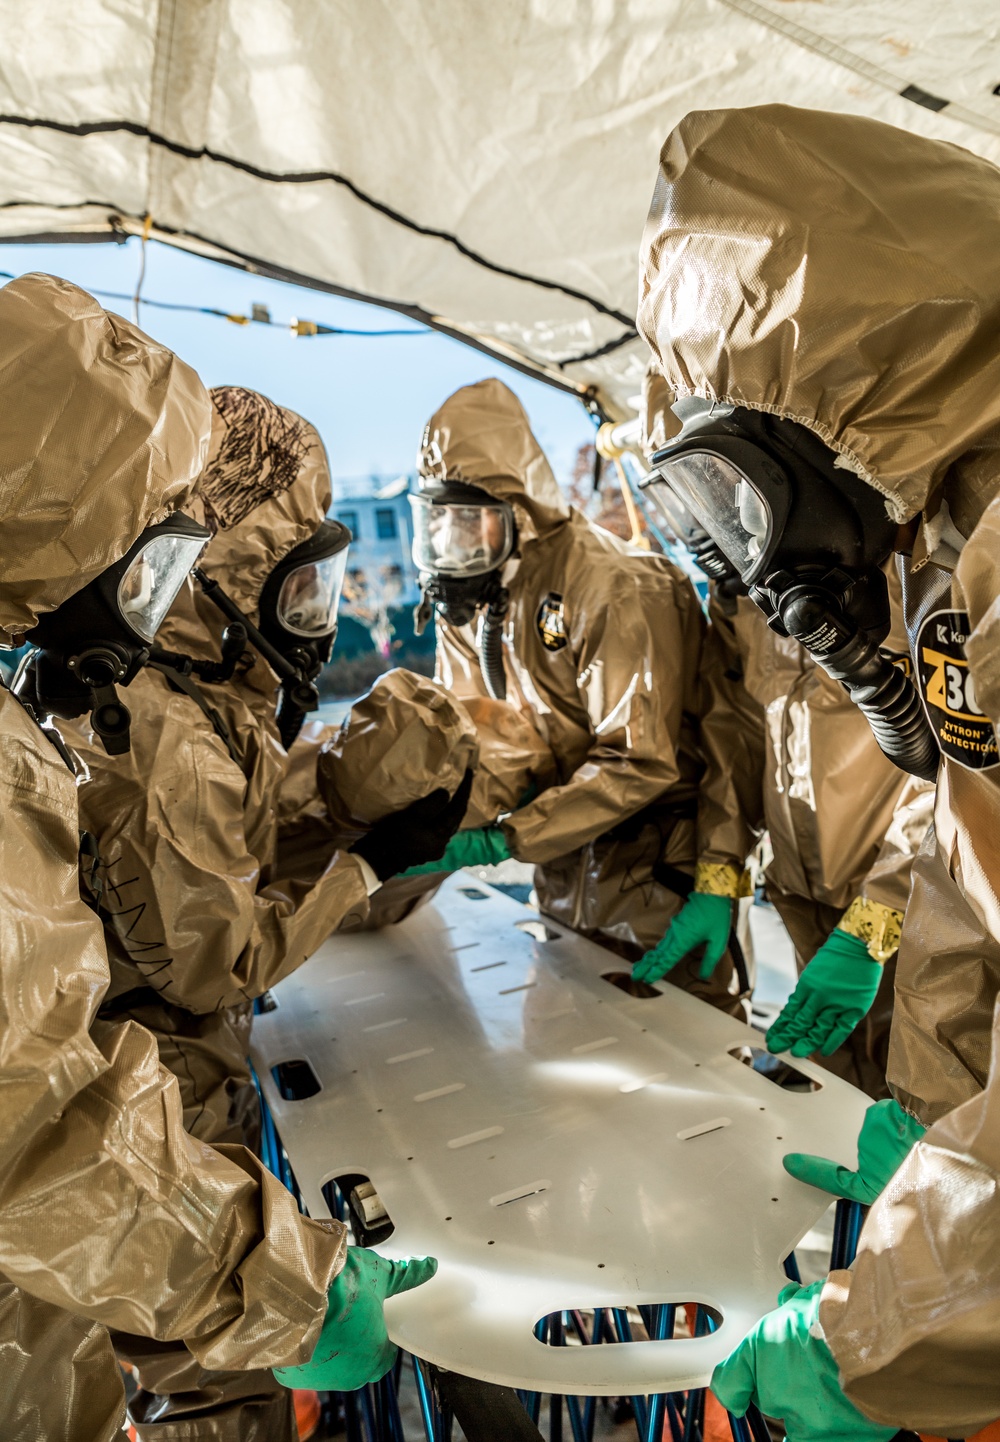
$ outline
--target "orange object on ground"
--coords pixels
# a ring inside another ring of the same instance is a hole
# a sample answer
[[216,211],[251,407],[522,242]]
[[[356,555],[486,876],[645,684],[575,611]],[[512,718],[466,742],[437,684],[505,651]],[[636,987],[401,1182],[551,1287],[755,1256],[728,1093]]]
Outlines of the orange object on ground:
[[312,1390],[294,1389],[293,1396],[296,1424],[300,1442],[304,1442],[315,1434],[321,1418],[321,1406],[318,1393]]

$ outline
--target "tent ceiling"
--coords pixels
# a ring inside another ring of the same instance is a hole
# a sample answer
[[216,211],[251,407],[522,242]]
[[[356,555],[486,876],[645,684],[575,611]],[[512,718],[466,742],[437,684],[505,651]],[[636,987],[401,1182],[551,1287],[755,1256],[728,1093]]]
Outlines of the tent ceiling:
[[142,232],[208,255],[393,306],[425,319],[561,384],[596,392],[611,414],[622,415],[641,378],[645,355],[633,332],[637,249],[663,139],[689,109],[777,102],[862,113],[969,148],[1000,164],[1000,17],[991,20],[977,0],[625,0],[77,0],[0,0],[0,239]]

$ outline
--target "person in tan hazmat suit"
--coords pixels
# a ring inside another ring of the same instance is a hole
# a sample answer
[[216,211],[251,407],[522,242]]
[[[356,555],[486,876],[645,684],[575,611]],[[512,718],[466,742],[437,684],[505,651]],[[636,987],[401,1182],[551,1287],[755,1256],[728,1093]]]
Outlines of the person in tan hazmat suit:
[[[263,658],[246,651],[241,630],[232,649],[240,684],[220,679],[224,646],[213,643],[223,617],[192,579],[159,631],[152,661],[130,688],[134,738],[128,756],[108,756],[93,730],[79,724],[65,733],[88,770],[79,792],[81,822],[97,842],[100,902],[113,978],[98,1015],[105,1020],[140,1022],[156,1037],[162,1064],[177,1077],[187,1132],[206,1143],[259,1142],[259,1110],[247,1059],[253,1000],[294,969],[337,927],[357,927],[365,918],[368,897],[393,870],[440,855],[452,828],[429,831],[424,799],[366,835],[355,852],[329,846],[318,874],[308,882],[272,880],[277,807],[287,759],[278,731],[291,741],[296,697],[332,646],[348,536],[342,527],[324,519],[332,494],[325,448],[310,423],[253,391],[230,387],[213,389],[211,448],[188,510],[213,534],[199,569],[210,585],[223,584],[230,601],[281,655],[296,653],[302,675],[281,682]],[[288,1393],[267,1370],[214,1372],[182,1342],[117,1336],[119,1351],[137,1366],[140,1389],[128,1408],[139,1438],[187,1437],[196,1422],[199,1436],[294,1437]]]
[[[420,489],[411,499],[414,515],[414,559],[420,571],[425,609],[437,608],[438,678],[458,696],[502,697],[526,714],[553,751],[556,781],[513,812],[501,825],[512,856],[533,863],[540,910],[634,961],[662,936],[692,883],[697,786],[702,767],[697,748],[698,670],[705,622],[689,578],[664,557],[632,550],[566,504],[518,399],[497,379],[457,390],[428,422],[418,457]],[[693,957],[669,979],[724,1008],[741,1009],[732,961],[728,954],[710,979],[703,979]]]
[[[887,754],[912,773],[938,779],[933,828],[915,863],[899,951],[887,1080],[908,1124],[892,1138],[861,1132],[857,1175],[886,1185],[868,1212],[854,1269],[786,1296],[716,1370],[712,1388],[734,1412],[755,1401],[795,1439],[888,1438],[900,1426],[951,1437],[969,1436],[1000,1415],[1000,897],[997,851],[1000,795],[996,726],[1000,713],[1000,274],[990,239],[1000,223],[1000,174],[980,158],[867,119],[769,106],[689,115],[666,141],[642,248],[639,325],[673,394],[683,427],[655,456],[656,466],[737,568],[754,601],[848,688]],[[890,621],[879,567],[898,552],[914,682],[877,653]],[[835,978],[829,977],[829,1007],[839,1009]],[[823,1009],[822,986],[810,1010]]]
[[[0,1067],[5,1095],[0,1152],[0,1434],[104,1442],[120,1435],[125,1395],[108,1328],[180,1340],[210,1369],[249,1369],[304,1361],[316,1352],[324,1327],[378,1371],[386,1338],[375,1314],[345,1304],[342,1278],[356,1290],[357,1267],[340,1223],[302,1218],[290,1194],[242,1147],[211,1148],[185,1133],[177,1081],[160,1067],[154,1038],[136,1023],[99,1018],[111,978],[100,920],[81,898],[80,857],[93,881],[94,848],[81,842],[74,761],[49,718],[91,712],[109,748],[123,756],[133,728],[116,686],[132,681],[184,574],[207,539],[205,528],[174,514],[202,466],[209,427],[208,397],[194,373],[165,349],[66,281],[27,275],[0,291],[0,518],[4,539],[0,628],[14,646],[26,637],[38,647],[23,696],[0,689],[0,771],[4,823],[0,833]],[[416,1283],[432,1268],[409,1269]]]
[[[840,1024],[857,1023],[839,1047],[832,1017],[826,1029],[793,1042],[792,1055],[805,1055],[819,1045],[821,1062],[877,1099],[890,1098],[885,1079],[897,949],[914,859],[931,821],[934,785],[903,772],[881,753],[868,722],[841,685],[792,637],[778,635],[746,594],[736,570],[654,471],[646,492],[666,524],[712,576],[704,674],[710,694],[700,729],[706,764],[698,805],[698,860],[694,893],[663,939],[633,970],[640,979],[655,983],[692,945],[725,946],[735,900],[745,888],[744,861],[765,828],[774,854],[766,870],[766,889],[794,943],[799,972],[828,945],[848,948],[869,986]],[[659,372],[650,365],[644,381],[644,449],[651,455],[681,428],[669,406],[672,395]],[[894,563],[888,568],[892,629],[881,649],[897,660],[908,654],[900,585]],[[780,1028],[774,1028],[770,1049],[783,1050]]]

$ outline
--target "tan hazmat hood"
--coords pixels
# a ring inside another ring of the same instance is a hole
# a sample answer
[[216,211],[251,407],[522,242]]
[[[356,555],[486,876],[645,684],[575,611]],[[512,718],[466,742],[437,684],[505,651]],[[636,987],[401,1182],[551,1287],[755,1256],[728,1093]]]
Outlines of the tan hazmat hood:
[[495,378],[460,388],[436,411],[426,426],[417,459],[419,474],[425,483],[455,481],[474,486],[514,506],[520,535],[524,539],[544,534],[568,518],[569,510],[547,460],[532,431],[526,412],[512,390]]
[[34,273],[0,289],[0,527],[3,535],[3,569],[0,581],[0,629],[12,638],[31,628],[41,614],[55,609],[123,555],[141,531],[183,505],[202,466],[209,429],[209,399],[194,370],[122,318],[105,311],[90,295],[69,282]]
[[994,450],[1000,438],[1000,274],[994,238],[1000,231],[1000,172],[992,165],[954,146],[916,136],[868,118],[772,105],[746,109],[692,112],[675,128],[663,147],[653,200],[642,241],[638,323],[674,397],[695,395],[775,413],[808,426],[889,499],[891,514],[906,521],[956,484],[964,497],[966,534],[975,518],[975,497],[996,487]]
[[[331,503],[331,483],[327,456],[320,435],[308,421],[257,392],[241,387],[212,388],[212,425],[209,452],[189,510],[214,532],[198,567],[220,584],[253,624],[259,620],[259,596],[272,570],[287,554],[317,531]],[[164,648],[218,657],[225,618],[193,579],[189,579],[160,629],[159,640]],[[251,669],[241,676],[241,687],[270,701],[277,683],[267,663],[257,656]]]

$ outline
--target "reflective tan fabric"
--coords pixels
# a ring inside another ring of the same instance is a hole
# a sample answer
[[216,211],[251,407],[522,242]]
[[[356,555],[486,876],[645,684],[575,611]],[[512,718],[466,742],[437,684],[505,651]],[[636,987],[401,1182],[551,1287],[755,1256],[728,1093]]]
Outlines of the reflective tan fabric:
[[466,696],[462,704],[475,727],[479,743],[479,756],[468,807],[462,825],[466,829],[493,824],[501,813],[514,810],[527,794],[543,790],[555,778],[555,762],[551,750],[525,713],[506,703],[486,696]]
[[982,518],[970,543],[963,549],[957,571],[958,596],[969,613],[972,626],[965,648],[974,679],[977,698],[982,709],[993,721],[995,726],[1000,725],[1000,600],[997,593],[997,557],[1000,553],[1000,499],[994,499]]
[[239,1005],[255,997],[300,965],[347,916],[367,914],[366,889],[358,863],[344,852],[333,851],[316,883],[265,881],[263,874],[272,857],[252,850],[253,837],[265,834],[268,826],[255,812],[273,807],[285,755],[234,694],[226,707],[227,724],[244,766],[237,766],[192,698],[171,692],[163,676],[147,670],[128,688],[134,735],[129,755],[108,758],[97,739],[81,726],[73,730],[74,745],[87,764],[91,777],[80,789],[81,818],[99,842],[106,895],[102,904],[112,932],[118,990],[121,963],[129,964],[132,987],[150,987],[170,1004],[203,1013]]
[[889,1053],[889,1079],[899,1103],[926,1126],[982,1091],[989,1070],[993,1006],[1000,989],[1000,939],[989,933],[950,872],[933,830],[913,869],[913,887],[899,952],[896,985],[896,1013]]
[[[898,1015],[890,1053],[890,1081],[901,1102],[921,1120],[930,1123],[979,1092],[989,1069],[993,1004],[1000,988],[1000,883],[996,863],[1000,816],[1000,768],[972,772],[945,758],[941,764],[933,830],[915,871],[914,888],[903,932],[897,981]],[[907,606],[914,630],[928,612],[945,607],[968,611],[971,629],[969,650],[972,674],[980,695],[980,675],[990,706],[996,705],[996,691],[989,683],[996,664],[995,597],[1000,594],[1000,551],[996,548],[998,504],[996,500],[964,547],[955,576],[935,564],[904,566]]]
[[852,1402],[876,1420],[951,1437],[969,1437],[1000,1414],[1000,1008],[993,1026],[993,1061],[986,1089],[940,1119],[920,1140],[870,1211],[853,1273],[833,1273],[823,1292],[820,1318]]
[[[219,583],[253,623],[257,623],[260,592],[274,567],[294,548],[313,535],[328,511],[332,494],[327,455],[320,436],[310,422],[254,391],[238,387],[215,387],[211,392],[212,418],[210,447],[190,510],[214,532],[198,566]],[[164,648],[217,658],[225,618],[191,579],[158,632],[157,643]],[[251,650],[252,665],[243,668],[231,686],[211,688],[211,702],[222,710],[229,695],[234,693],[272,727],[277,680],[265,662]]]
[[[858,894],[897,910],[905,909],[911,864],[930,820],[934,788],[908,777],[881,754],[865,718],[842,689],[793,639],[777,637],[753,602],[740,597],[731,625],[748,701],[740,699],[738,682],[716,686],[701,729],[707,766],[699,800],[699,860],[742,866],[754,832],[743,816],[761,817],[770,834],[774,857],[767,870],[768,888],[844,911]],[[749,741],[763,740],[758,772],[759,794],[742,769],[755,759]],[[902,652],[907,644],[898,606],[887,647]]]
[[138,1442],[248,1442],[298,1442],[292,1391],[281,1386],[268,1369],[222,1371],[205,1369],[181,1343],[156,1343],[144,1337],[114,1334],[115,1347],[136,1369],[139,1389],[128,1405],[128,1416],[136,1431]]
[[[1000,272],[987,239],[1000,225],[1000,185],[995,167],[960,149],[860,117],[772,105],[690,113],[665,141],[641,248],[638,324],[674,396],[696,395],[774,412],[808,425],[887,497],[901,521],[923,510],[947,480],[953,518],[966,536],[993,492],[992,452],[1000,432],[1000,358],[995,341],[1000,312]],[[959,205],[964,223],[953,223]]]
[[[1000,215],[1000,176],[965,153],[845,117],[767,108],[690,116],[666,144],[645,243],[640,321],[673,388],[735,399],[800,419],[860,465],[903,518],[927,507],[914,563],[903,575],[908,627],[935,604],[970,611],[972,676],[996,705],[996,601],[1000,588],[995,509],[982,515],[996,491],[1000,357],[996,339],[1000,276],[987,241]],[[944,759],[935,802],[936,855],[922,861],[906,915],[897,968],[898,1005],[888,1071],[893,1090],[920,1101],[916,1113],[936,1122],[870,1210],[854,1271],[826,1287],[821,1317],[848,1396],[877,1420],[952,1437],[971,1434],[1000,1414],[997,1261],[1000,1237],[996,1050],[986,1093],[981,1087],[997,984],[994,950],[1000,931],[996,868],[1000,769],[971,773]],[[932,563],[940,492],[966,542],[953,586]],[[902,1025],[908,992],[925,997],[936,996],[909,1028]],[[954,226],[956,205],[969,223]]]
[[51,1303],[113,1327],[184,1340],[207,1366],[235,1367],[307,1358],[323,1320],[327,1287],[344,1260],[344,1231],[340,1224],[302,1219],[290,1195],[241,1148],[213,1150],[185,1134],[177,1084],[159,1065],[154,1040],[139,1025],[94,1021],[110,976],[99,921],[78,898],[78,800],[74,780],[51,745],[8,692],[0,692],[0,806],[4,818],[0,862],[0,1009],[4,1041],[0,1064],[6,1100],[0,1123],[0,1268],[10,1280]]
[[[0,1119],[0,1270],[12,1282],[51,1304],[107,1325],[183,1339],[208,1366],[264,1365],[308,1357],[320,1329],[328,1286],[344,1260],[343,1227],[301,1219],[289,1194],[241,1148],[215,1151],[185,1134],[177,1083],[160,1068],[152,1036],[133,1023],[120,1025],[94,1020],[110,979],[100,923],[79,898],[77,785],[56,751],[10,694],[0,690],[0,1027],[0,1076],[5,1100]],[[100,507],[66,508],[63,483],[72,490],[72,475],[55,466],[34,466],[31,487],[0,463],[0,516],[21,509],[19,563],[32,577],[30,607],[44,613],[61,599],[59,572],[51,594],[44,587],[46,557],[80,553],[93,575],[119,558],[134,533],[184,495],[192,447],[197,458],[205,426],[204,397],[185,386],[158,419],[156,435],[166,448],[134,482],[141,498],[128,494],[131,473],[123,471],[120,485],[102,487]],[[8,587],[6,572],[0,583],[0,613],[20,626],[27,617],[26,591]],[[79,348],[90,331],[105,335],[105,321],[86,311],[64,334],[67,349]],[[107,417],[110,360],[93,373],[94,420]],[[140,372],[145,356],[166,355],[135,332],[124,358]],[[14,372],[5,399],[17,398],[18,375],[39,379],[26,369]],[[54,376],[63,372],[56,343],[48,351]],[[175,421],[180,431],[175,474],[171,444]],[[0,360],[7,355],[8,332],[1,329]]]
[[705,767],[698,794],[698,859],[704,867],[725,867],[735,896],[746,860],[764,828],[766,779],[775,772],[767,763],[768,741],[763,707],[747,686],[746,667],[749,649],[745,641],[756,625],[746,608],[751,605],[745,598],[722,598],[714,584],[709,591],[709,627],[704,643],[702,673],[706,693],[699,736]]
[[186,1132],[207,1143],[241,1143],[260,1154],[260,1108],[248,1061],[252,1015],[250,1002],[207,1014],[198,1014],[151,999],[156,995],[150,990],[150,1001],[144,1004],[133,999],[127,1014],[151,1033],[156,1041],[160,1063],[178,1079]]
[[[769,895],[782,914],[795,912],[795,921],[830,913],[830,927],[823,932],[811,923],[803,934],[792,933],[803,966],[857,896],[897,911],[905,910],[912,864],[931,819],[935,788],[900,771],[882,754],[862,713],[798,643],[775,635],[756,606],[744,597],[724,607],[716,596],[711,607],[711,628],[706,650],[714,662],[704,668],[711,700],[700,730],[707,768],[698,798],[698,862],[724,866],[736,878],[761,822],[771,834],[773,858],[766,874]],[[906,649],[896,568],[889,572],[894,624],[885,645],[895,653]]]
[[[358,827],[345,831],[332,820],[317,788],[317,761],[323,747],[338,736],[340,727],[307,721],[290,751],[278,801],[278,833],[276,859],[272,871],[273,879],[313,880],[322,872],[332,851],[353,841],[358,836]],[[362,921],[351,912],[340,929],[371,931],[400,922],[431,898],[446,878],[447,873],[429,874],[411,877],[392,877],[368,898],[368,914]]]
[[[0,1269],[13,1282],[45,1301],[110,1326],[184,1339],[207,1365],[263,1365],[308,1357],[323,1321],[327,1287],[344,1260],[343,1227],[301,1219],[288,1193],[241,1148],[223,1155],[185,1134],[177,1083],[160,1068],[153,1037],[132,1022],[118,1025],[94,1019],[110,982],[100,923],[79,898],[77,789],[65,763],[12,696],[0,691],[0,955],[0,1078],[6,1100],[0,1121]],[[66,510],[59,467],[35,467],[31,489],[0,465],[0,515],[22,508],[22,565],[35,575],[31,605],[41,612],[57,603],[60,581],[51,595],[45,590],[43,560],[54,553],[86,552],[94,575],[116,560],[135,532],[180,497],[169,444],[176,420],[180,435],[177,475],[184,477],[192,430],[204,434],[204,398],[181,393],[159,419],[158,437],[168,448],[136,482],[142,499],[127,494],[129,474],[102,492],[100,510]],[[109,361],[94,374],[94,414],[103,419],[113,376]],[[89,329],[105,330],[88,308],[64,340],[72,350]],[[24,617],[24,602],[7,590],[6,575],[0,585],[2,614]],[[142,338],[137,334],[125,358],[142,369]],[[53,374],[59,375],[58,348],[52,345]]]
[[[159,1341],[118,1332],[113,1335],[114,1349],[137,1368],[139,1391],[129,1402],[128,1415],[140,1442],[187,1442],[193,1425],[199,1438],[241,1442],[295,1442],[296,1434],[287,1390],[279,1387],[269,1369],[222,1371],[203,1367],[182,1342]],[[185,1132],[207,1143],[239,1142],[259,1154],[260,1114],[258,1097],[247,1063],[251,1018],[250,1004],[200,1016],[164,1003],[130,1006],[129,1017],[149,1030],[156,1040],[160,1063],[178,1079]]]
[[8,1442],[121,1442],[126,1393],[108,1332],[104,1326],[53,1307],[0,1279],[0,1435]]
[[[931,1126],[869,1213],[853,1274],[836,1274],[824,1291],[821,1317],[848,1394],[869,1416],[948,1436],[969,1436],[1000,1414],[1000,1007],[994,1010],[1000,985],[1000,931],[997,927],[996,837],[1000,823],[1000,769],[968,773],[946,759],[942,765],[934,828],[916,865],[899,956],[896,1017],[889,1068],[890,1080],[902,1104]],[[997,617],[1000,592],[1000,501],[995,500],[966,544],[949,587],[936,566],[926,566],[910,579],[907,601],[915,616],[943,605],[967,610],[971,628],[966,650],[980,703],[996,725],[999,720]]]
[[[515,857],[538,864],[537,885],[553,915],[594,935],[609,930],[636,946],[639,930],[658,941],[676,907],[675,894],[650,883],[648,867],[628,902],[621,899],[633,855],[628,849],[613,860],[619,842],[605,834],[651,807],[663,837],[685,809],[692,816],[701,764],[696,749],[696,719],[701,705],[698,674],[704,623],[694,590],[682,572],[663,557],[633,550],[564,505],[518,400],[498,381],[489,381],[461,389],[437,411],[425,436],[419,464],[427,478],[468,481],[513,504],[519,527],[519,558],[505,580],[511,599],[503,630],[508,702],[523,713],[551,749],[556,764],[555,781],[503,824]],[[438,678],[461,699],[485,695],[474,635],[438,620]],[[551,650],[543,643],[539,613],[552,596],[563,606],[566,643]],[[639,848],[649,852],[648,835]]]
[[442,787],[453,794],[468,768],[477,765],[479,748],[476,731],[467,712],[437,683],[400,668],[381,675],[368,693],[355,703],[340,729],[321,747],[316,772],[318,787],[333,824],[345,833],[364,831],[379,820]]
[[208,427],[207,396],[196,374],[172,353],[70,283],[40,273],[9,282],[0,292],[0,524],[4,539],[4,573],[0,596],[0,631],[11,637],[30,629],[40,615],[57,607],[123,555],[142,530],[184,503],[203,460]]

